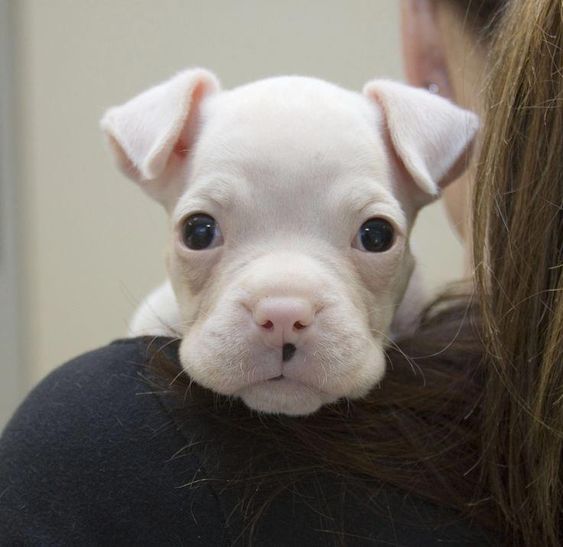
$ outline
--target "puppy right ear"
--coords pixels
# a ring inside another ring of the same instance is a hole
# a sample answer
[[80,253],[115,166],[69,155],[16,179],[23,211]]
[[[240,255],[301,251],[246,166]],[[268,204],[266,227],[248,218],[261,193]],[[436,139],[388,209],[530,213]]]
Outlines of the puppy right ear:
[[101,121],[101,128],[107,136],[120,168],[127,176],[140,184],[147,193],[159,201],[166,204],[173,193],[165,182],[171,177],[173,169],[182,164],[191,148],[198,128],[199,112],[202,101],[208,96],[219,91],[220,85],[216,76],[207,70],[197,68],[184,71],[170,79],[144,92],[122,105],[111,108],[106,112]]
[[386,129],[394,150],[414,182],[427,198],[436,198],[442,189],[457,178],[467,166],[468,160],[479,125],[479,118],[474,114],[460,108],[449,101],[425,90],[386,80],[374,80],[365,84],[363,93],[382,107]]

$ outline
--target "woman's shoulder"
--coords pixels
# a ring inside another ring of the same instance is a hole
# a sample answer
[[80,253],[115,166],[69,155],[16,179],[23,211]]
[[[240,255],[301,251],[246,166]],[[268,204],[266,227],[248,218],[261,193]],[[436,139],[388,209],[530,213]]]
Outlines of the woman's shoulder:
[[[144,339],[122,339],[74,358],[50,373],[33,389],[19,408],[6,428],[4,436],[34,435],[35,447],[47,448],[51,445],[56,446],[61,450],[66,447],[79,448],[89,439],[99,439],[125,438],[131,430],[138,436],[140,430],[149,430],[168,418],[161,408],[151,389],[150,378],[146,374],[147,352],[148,345]],[[64,435],[65,440],[64,447],[59,445],[58,435]]]
[[457,515],[382,485],[367,492],[358,481],[329,472],[305,453],[294,450],[293,437],[278,429],[288,420],[256,415],[234,400],[224,400],[191,384],[187,378],[182,378],[175,340],[139,338],[118,341],[72,360],[49,375],[29,395],[6,428],[0,442],[0,544],[72,544],[215,545],[232,544],[250,529],[257,545],[332,545],[339,542],[350,545],[449,545],[479,545],[488,543],[481,532],[458,520]]
[[178,537],[190,537],[190,544],[200,545],[224,543],[224,518],[213,492],[206,485],[191,489],[195,477],[203,473],[196,454],[182,451],[189,441],[178,429],[158,397],[146,365],[151,343],[170,343],[165,340],[128,339],[119,341],[76,358],[51,373],[28,396],[7,426],[0,440],[0,538],[44,544],[66,544],[79,541],[97,544],[121,540],[127,543],[137,538],[145,544],[166,544]]

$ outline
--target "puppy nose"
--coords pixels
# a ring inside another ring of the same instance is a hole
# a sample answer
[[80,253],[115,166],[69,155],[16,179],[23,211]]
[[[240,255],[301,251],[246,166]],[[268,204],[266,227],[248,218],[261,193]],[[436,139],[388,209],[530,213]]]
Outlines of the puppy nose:
[[281,347],[285,344],[297,342],[312,323],[314,319],[314,313],[313,306],[305,300],[289,297],[268,297],[260,300],[256,305],[253,312],[253,316],[256,323],[261,329],[263,335],[267,341],[276,346]]

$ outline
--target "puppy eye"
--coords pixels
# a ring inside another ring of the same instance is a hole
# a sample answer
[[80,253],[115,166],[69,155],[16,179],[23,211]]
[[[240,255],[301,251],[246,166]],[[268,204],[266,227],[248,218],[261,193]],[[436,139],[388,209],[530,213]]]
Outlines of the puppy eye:
[[209,215],[203,213],[200,213],[189,216],[185,220],[182,227],[182,240],[185,246],[193,250],[202,250],[217,246],[221,243],[221,236],[219,228],[214,218]]
[[373,218],[364,222],[357,234],[354,246],[361,250],[369,252],[379,253],[384,252],[391,248],[394,242],[394,229],[390,222],[382,218]]

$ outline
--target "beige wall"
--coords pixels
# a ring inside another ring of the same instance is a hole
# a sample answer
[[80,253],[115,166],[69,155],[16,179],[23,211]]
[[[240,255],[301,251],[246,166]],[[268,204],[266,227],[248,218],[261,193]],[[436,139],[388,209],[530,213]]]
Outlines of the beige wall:
[[[163,277],[162,252],[166,222],[162,212],[114,169],[98,130],[98,120],[105,107],[125,100],[137,92],[187,66],[200,65],[216,70],[226,88],[268,75],[294,73],[318,76],[358,90],[366,79],[377,75],[401,78],[398,30],[398,2],[394,0],[237,0],[49,0],[17,0],[19,118],[19,159],[24,202],[20,217],[24,234],[24,252],[28,362],[28,380],[35,381],[55,366],[77,354],[124,335],[128,318],[143,295]],[[431,287],[461,274],[460,250],[437,207],[423,215],[416,237]]]

